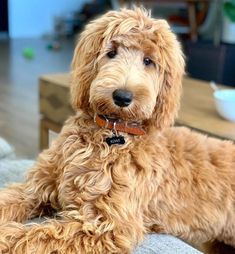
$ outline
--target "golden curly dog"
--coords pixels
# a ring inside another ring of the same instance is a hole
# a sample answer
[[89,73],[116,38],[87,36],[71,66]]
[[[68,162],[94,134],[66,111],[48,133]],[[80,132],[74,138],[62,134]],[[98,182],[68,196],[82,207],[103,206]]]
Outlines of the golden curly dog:
[[[177,114],[181,90],[181,80],[184,73],[184,60],[179,43],[165,21],[152,19],[146,11],[137,8],[132,10],[111,11],[88,25],[82,34],[75,50],[73,64],[71,92],[73,106],[77,114],[67,121],[60,134],[49,149],[40,154],[36,163],[29,173],[25,183],[8,187],[0,191],[0,253],[47,253],[74,253],[78,254],[91,253],[131,253],[134,247],[141,242],[145,234],[151,232],[159,232],[171,234],[194,244],[200,244],[215,240],[220,241],[235,247],[235,145],[228,141],[221,141],[192,132],[188,129],[171,127]],[[58,212],[58,218],[48,219],[44,224],[22,225],[22,221],[54,211]]]

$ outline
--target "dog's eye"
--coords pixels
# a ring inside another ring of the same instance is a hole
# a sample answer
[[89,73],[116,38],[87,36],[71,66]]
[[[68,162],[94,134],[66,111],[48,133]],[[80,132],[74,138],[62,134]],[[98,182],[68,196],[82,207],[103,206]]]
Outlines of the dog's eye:
[[144,65],[148,66],[149,65],[154,64],[154,63],[150,58],[146,57],[143,59],[143,61]]
[[108,51],[107,55],[109,58],[113,58],[117,55],[117,51],[115,50],[113,50],[109,52]]

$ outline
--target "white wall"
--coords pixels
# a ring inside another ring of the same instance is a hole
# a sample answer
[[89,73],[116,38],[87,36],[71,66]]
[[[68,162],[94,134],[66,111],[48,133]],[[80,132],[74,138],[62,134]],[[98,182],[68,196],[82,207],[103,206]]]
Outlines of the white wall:
[[8,4],[9,12],[9,34],[11,38],[35,37],[39,37],[45,34],[50,34],[53,30],[53,19],[55,16],[67,14],[73,11],[79,10],[83,6],[84,2],[90,2],[90,0],[9,0]]

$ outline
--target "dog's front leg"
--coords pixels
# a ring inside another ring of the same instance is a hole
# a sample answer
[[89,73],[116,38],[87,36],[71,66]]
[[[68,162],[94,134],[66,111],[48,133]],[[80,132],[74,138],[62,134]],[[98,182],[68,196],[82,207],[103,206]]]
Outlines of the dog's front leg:
[[103,224],[102,226],[95,229],[85,223],[81,223],[77,221],[63,221],[49,220],[43,224],[29,225],[29,226],[14,222],[3,225],[0,226],[0,253],[19,254],[36,254],[34,253],[43,254],[50,254],[54,253],[59,254],[67,254],[71,253],[82,254],[104,254],[119,253],[121,254],[130,253],[133,246],[130,245],[131,239],[126,238],[125,230],[116,228],[115,229],[114,224]]
[[[56,207],[56,195],[55,172],[58,166],[53,162],[57,159],[49,149],[39,156],[38,161],[30,171],[27,179],[24,183],[12,185],[4,189],[0,190],[0,224],[9,221],[23,222],[23,221],[33,217],[38,216],[43,213],[48,206],[49,203],[51,207]],[[48,158],[50,159],[48,162]]]
[[57,199],[56,179],[60,173],[61,167],[63,167],[63,154],[62,148],[66,139],[69,135],[66,131],[66,126],[64,130],[58,138],[53,143],[51,147],[40,154],[37,161],[28,173],[27,180],[21,184],[16,184],[0,190],[0,224],[9,221],[23,222],[25,220],[40,215],[46,211],[48,213],[48,207],[55,209],[59,207]]
[[34,216],[37,211],[37,206],[35,202],[35,200],[32,195],[26,195],[26,184],[17,184],[10,186],[7,188],[1,190],[0,193],[0,223],[3,223],[9,221],[14,221],[21,222],[29,218]]

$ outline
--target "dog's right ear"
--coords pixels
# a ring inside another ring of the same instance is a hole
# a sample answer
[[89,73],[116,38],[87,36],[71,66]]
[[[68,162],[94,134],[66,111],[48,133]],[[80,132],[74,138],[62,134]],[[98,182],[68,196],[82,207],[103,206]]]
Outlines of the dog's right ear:
[[71,100],[74,110],[81,109],[85,111],[89,110],[89,93],[90,85],[92,81],[95,77],[97,72],[96,64],[96,60],[99,54],[101,48],[106,38],[105,32],[109,23],[110,22],[103,17],[91,23],[86,26],[84,32],[82,32],[79,39],[75,49],[72,64],[72,73],[71,96]]
[[160,129],[166,128],[174,124],[174,121],[177,115],[179,107],[182,88],[182,79],[185,72],[185,63],[184,56],[182,51],[181,46],[175,34],[171,30],[169,26],[165,20],[154,20],[154,40],[156,47],[156,53],[158,57],[159,77],[159,81],[161,84],[161,88],[159,92],[156,101],[156,105],[152,117],[149,121],[149,125],[151,125]]

